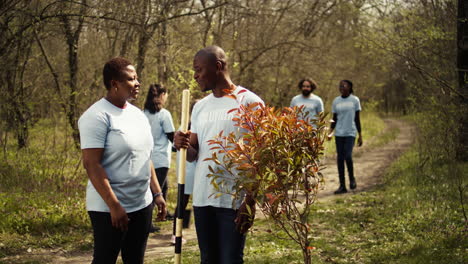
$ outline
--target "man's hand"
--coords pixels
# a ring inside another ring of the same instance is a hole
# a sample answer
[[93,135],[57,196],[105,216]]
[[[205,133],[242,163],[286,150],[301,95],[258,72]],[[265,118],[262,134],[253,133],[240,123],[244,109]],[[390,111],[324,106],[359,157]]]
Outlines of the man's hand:
[[332,139],[333,135],[333,133],[331,133],[327,135],[327,140],[330,141]]
[[158,208],[157,220],[162,221],[166,219],[167,210],[166,209],[166,203],[162,195],[158,195],[160,196],[155,197],[153,202]]
[[237,230],[242,234],[246,233],[253,224],[255,216],[256,207],[255,206],[255,201],[251,198],[248,195],[245,200],[242,203],[239,209],[238,208],[237,216],[235,220]]
[[125,232],[126,231],[128,230],[128,223],[129,219],[125,210],[120,204],[117,204],[117,205],[111,208],[110,209],[110,210],[112,225],[115,228]]
[[190,136],[191,132],[189,131],[188,131],[185,133],[181,131],[177,131],[174,135],[174,145],[177,150],[178,150],[182,148],[188,149],[190,145]]

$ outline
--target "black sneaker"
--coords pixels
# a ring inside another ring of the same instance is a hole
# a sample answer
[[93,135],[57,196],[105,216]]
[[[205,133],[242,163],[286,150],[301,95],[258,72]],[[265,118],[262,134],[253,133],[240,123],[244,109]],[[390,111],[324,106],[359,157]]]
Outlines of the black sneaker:
[[347,189],[343,186],[340,186],[339,189],[338,189],[333,193],[336,194],[340,194],[347,193]]

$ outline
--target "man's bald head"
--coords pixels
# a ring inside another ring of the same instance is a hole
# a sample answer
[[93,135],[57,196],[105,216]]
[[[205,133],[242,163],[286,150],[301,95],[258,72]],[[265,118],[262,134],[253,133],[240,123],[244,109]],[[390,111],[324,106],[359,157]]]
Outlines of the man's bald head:
[[200,50],[196,53],[195,58],[200,58],[208,64],[213,65],[219,63],[217,62],[221,63],[221,70],[223,71],[227,71],[227,57],[224,51],[221,47],[213,45],[214,46],[209,46],[204,48]]

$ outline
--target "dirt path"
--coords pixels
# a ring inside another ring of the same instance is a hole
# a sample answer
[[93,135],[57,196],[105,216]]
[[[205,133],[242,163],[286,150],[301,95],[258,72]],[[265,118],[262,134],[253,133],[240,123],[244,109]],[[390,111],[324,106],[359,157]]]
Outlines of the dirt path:
[[[354,149],[353,156],[355,174],[358,186],[357,189],[344,195],[349,195],[356,192],[366,191],[379,183],[386,168],[405,150],[411,145],[414,128],[407,123],[396,119],[384,119],[387,125],[386,132],[394,128],[398,128],[399,132],[395,140],[380,147],[369,147],[370,143],[375,139],[367,139],[363,147]],[[170,245],[169,241],[171,236],[169,230],[164,230],[159,234],[151,234],[148,243],[146,254],[146,259],[158,259],[173,256],[174,252],[174,247]],[[323,171],[326,183],[324,188],[319,195],[319,201],[325,201],[339,196],[332,194],[339,187],[335,156],[325,160],[326,167]],[[91,256],[92,252],[83,253],[70,256],[59,251],[47,253],[56,255],[52,263],[67,263],[72,264],[90,263],[92,258]],[[184,229],[184,237],[189,242],[184,246],[183,250],[195,250],[198,248],[196,244],[196,236],[193,223],[189,229]]]
[[[384,119],[387,126],[385,130],[388,131],[395,128],[399,129],[396,139],[380,147],[368,147],[364,141],[364,146],[360,147],[355,147],[353,153],[354,172],[357,184],[357,188],[350,192],[348,175],[346,170],[346,182],[348,193],[353,193],[367,190],[380,183],[383,174],[390,164],[397,158],[413,143],[414,127],[405,122],[394,119]],[[318,196],[321,201],[336,197],[333,192],[339,187],[338,172],[336,162],[336,157],[325,159],[325,168],[322,172],[325,178],[325,188],[320,192]],[[375,138],[368,140],[370,141],[376,140]]]

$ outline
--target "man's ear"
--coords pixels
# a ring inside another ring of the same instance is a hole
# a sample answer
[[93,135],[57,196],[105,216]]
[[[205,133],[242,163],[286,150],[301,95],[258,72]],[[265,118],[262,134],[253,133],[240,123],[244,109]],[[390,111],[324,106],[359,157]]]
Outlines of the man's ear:
[[111,90],[113,88],[116,88],[117,84],[117,81],[116,80],[111,80],[110,82],[111,86]]
[[217,60],[219,61],[216,61],[216,65],[217,71],[223,71],[224,69],[224,65],[221,61]]

